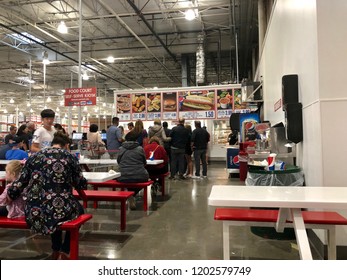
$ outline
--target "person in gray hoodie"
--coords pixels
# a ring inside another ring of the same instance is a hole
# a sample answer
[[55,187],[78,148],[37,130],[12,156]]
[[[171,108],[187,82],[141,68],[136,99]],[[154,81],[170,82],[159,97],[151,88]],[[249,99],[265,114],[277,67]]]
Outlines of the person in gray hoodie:
[[160,119],[155,119],[154,122],[154,126],[149,127],[148,132],[149,138],[151,138],[154,136],[158,137],[160,142],[159,144],[162,146],[164,146],[164,142],[168,142],[172,139],[169,137],[167,137],[164,129],[161,124],[161,123]]
[[[146,163],[146,159],[144,151],[137,141],[138,135],[132,130],[125,136],[125,140],[119,150],[117,160],[121,176],[117,178],[117,181],[127,183],[145,182],[149,180],[149,175],[145,167]],[[133,188],[129,191],[134,191],[135,193],[131,200],[129,198],[130,207],[133,211],[136,209],[136,203],[134,197],[142,188]]]

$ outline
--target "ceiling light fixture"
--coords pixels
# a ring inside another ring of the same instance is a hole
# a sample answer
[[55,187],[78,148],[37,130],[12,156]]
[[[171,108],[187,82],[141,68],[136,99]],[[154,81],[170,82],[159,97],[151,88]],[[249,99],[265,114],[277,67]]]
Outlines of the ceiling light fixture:
[[82,74],[82,79],[85,80],[89,80],[89,75],[88,77],[87,73],[83,73],[85,74]]
[[14,102],[13,98],[11,98],[10,101],[11,104],[15,103]]
[[190,9],[189,9],[185,11],[185,19],[189,21],[190,21],[194,20],[197,16],[196,10]]
[[57,30],[59,33],[66,34],[68,33],[68,29],[64,21],[61,21],[57,28]]
[[47,102],[51,102],[52,101],[50,95],[49,97],[48,95],[46,103]]
[[43,59],[42,63],[46,65],[49,64],[50,64],[50,62],[48,58],[48,52],[46,51],[44,51],[42,57],[43,55]]
[[107,56],[107,62],[110,63],[114,63],[115,59],[113,56],[109,56],[108,58]]

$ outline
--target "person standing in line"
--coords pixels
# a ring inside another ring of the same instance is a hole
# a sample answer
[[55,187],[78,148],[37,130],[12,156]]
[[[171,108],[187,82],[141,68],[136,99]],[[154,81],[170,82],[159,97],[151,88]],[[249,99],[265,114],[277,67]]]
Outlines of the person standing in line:
[[119,123],[119,118],[117,117],[113,117],[112,120],[112,124],[108,129],[106,134],[107,144],[107,148],[109,155],[111,159],[116,159],[119,151],[119,149],[123,141],[124,141],[122,137],[121,131],[118,127]]
[[171,139],[170,135],[171,133],[171,129],[168,128],[168,124],[165,120],[162,124],[163,128],[167,138],[170,137],[170,141],[166,142],[164,142],[164,149],[165,149],[169,159],[168,165],[170,166],[171,162]]
[[[175,177],[178,170],[178,178],[182,180],[184,180],[185,179],[184,174],[185,170],[184,169],[184,164],[185,150],[186,146],[189,141],[189,132],[184,126],[185,120],[184,118],[180,118],[178,123],[177,126],[173,127],[170,135],[171,137],[171,174],[169,178],[170,179],[175,179]],[[177,167],[178,165],[178,169],[177,171]]]
[[39,234],[51,236],[52,253],[51,259],[69,259],[70,243],[70,231],[65,232],[65,237],[63,240],[63,233],[59,226],[63,222],[75,219],[80,215],[84,213],[84,209],[77,199],[73,196],[73,188],[80,190],[87,188],[87,181],[84,177],[77,158],[69,152],[70,139],[67,135],[57,131],[51,142],[52,146],[39,151],[28,158],[19,176],[8,189],[8,198],[13,201],[22,195],[25,202],[24,212],[26,221],[31,230]]
[[134,132],[136,136],[137,134],[138,136],[137,141],[141,147],[144,147],[148,142],[148,134],[144,127],[142,120],[137,120],[135,123],[134,129],[127,133]]
[[134,129],[134,123],[133,122],[129,122],[127,125],[128,131],[132,131],[130,130]]
[[16,134],[17,132],[17,127],[15,125],[11,125],[9,131],[10,132],[6,135],[4,140],[5,144],[8,144],[10,140],[12,140]]
[[55,112],[53,110],[49,109],[44,109],[41,113],[42,126],[35,130],[32,141],[31,148],[31,152],[35,153],[45,148],[51,147],[51,143],[53,139],[54,134],[56,131],[54,127],[53,126],[55,116]]
[[185,150],[186,168],[185,178],[191,178],[193,175],[193,170],[192,153],[193,153],[191,145],[191,140],[192,130],[191,125],[187,124],[186,123],[185,127],[189,132],[189,139],[186,145]]
[[161,123],[160,119],[155,119],[154,121],[154,125],[149,127],[148,132],[148,137],[151,138],[154,136],[158,137],[161,146],[164,146],[164,142],[168,142],[172,139],[169,137],[167,137],[164,129],[161,124]]
[[210,135],[206,130],[201,127],[201,122],[199,121],[195,121],[194,124],[195,124],[195,128],[192,134],[191,143],[192,141],[192,147],[194,155],[195,165],[195,174],[196,175],[191,178],[196,179],[202,178],[200,176],[200,159],[202,163],[202,169],[203,167],[202,174],[203,178],[207,178],[207,167],[206,154],[208,142],[210,141]]

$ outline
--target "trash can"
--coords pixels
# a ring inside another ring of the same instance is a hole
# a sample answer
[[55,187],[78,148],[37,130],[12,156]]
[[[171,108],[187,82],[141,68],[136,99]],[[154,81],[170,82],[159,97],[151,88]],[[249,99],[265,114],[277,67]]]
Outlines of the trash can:
[[[286,165],[286,170],[277,170],[269,171],[262,169],[257,168],[249,167],[247,177],[245,184],[248,186],[304,186],[304,175],[300,167],[291,165]],[[241,164],[241,159],[240,162]],[[241,170],[240,173],[241,175]]]
[[[291,165],[287,165],[285,170],[280,170],[268,171],[263,168],[261,169],[250,166],[248,172],[246,182],[245,182],[247,186],[304,186],[304,175],[300,167]],[[254,234],[263,238],[271,239],[284,240],[288,240],[295,239],[295,231],[291,228],[285,228],[284,232],[280,233],[275,230],[275,228],[261,227],[251,227],[251,232]]]

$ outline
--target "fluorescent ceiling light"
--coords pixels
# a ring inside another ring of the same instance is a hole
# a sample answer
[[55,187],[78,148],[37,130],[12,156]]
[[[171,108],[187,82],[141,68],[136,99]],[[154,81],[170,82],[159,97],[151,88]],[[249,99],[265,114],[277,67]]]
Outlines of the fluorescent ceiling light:
[[83,74],[82,75],[82,79],[85,80],[89,80],[89,76],[85,73]]
[[189,9],[185,11],[185,19],[189,21],[190,21],[194,20],[197,16],[194,10],[193,9]]
[[61,21],[57,28],[57,30],[59,33],[66,34],[68,33],[68,29],[64,21]]
[[42,63],[46,65],[50,64],[50,63],[49,59],[45,58],[46,59],[43,59]]
[[107,56],[107,62],[110,63],[114,63],[115,59],[113,56],[109,56],[108,58]]

